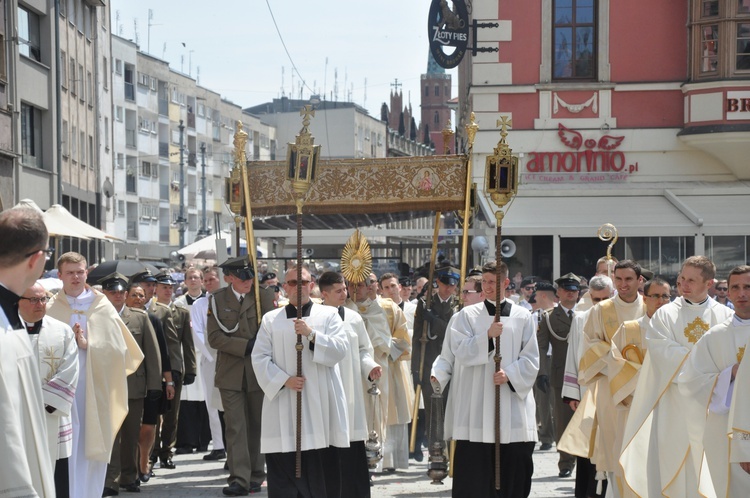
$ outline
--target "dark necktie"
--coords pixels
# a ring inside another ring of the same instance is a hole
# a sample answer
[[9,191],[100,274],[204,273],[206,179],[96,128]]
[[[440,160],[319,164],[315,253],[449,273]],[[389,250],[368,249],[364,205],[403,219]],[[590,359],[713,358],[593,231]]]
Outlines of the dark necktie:
[[569,318],[572,320],[573,316],[573,310],[569,310],[568,313]]

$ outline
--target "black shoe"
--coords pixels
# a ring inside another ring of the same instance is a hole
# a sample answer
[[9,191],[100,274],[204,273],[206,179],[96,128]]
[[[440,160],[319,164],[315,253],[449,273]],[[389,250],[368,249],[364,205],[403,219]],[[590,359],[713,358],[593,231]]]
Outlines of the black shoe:
[[149,481],[151,477],[151,472],[143,473],[138,472],[138,478],[141,482],[145,483]]
[[551,449],[552,448],[552,444],[550,443],[542,443],[539,449],[541,450],[539,451],[546,451]]
[[560,471],[558,475],[559,477],[564,478],[571,477],[572,473],[572,470],[570,469],[564,469]]
[[209,453],[203,456],[203,460],[211,461],[215,461],[223,459],[227,458],[226,457],[226,451],[222,449],[223,450],[213,450]]
[[249,492],[239,484],[237,482],[233,482],[228,486],[223,488],[223,494],[227,496],[245,496],[249,494]]
[[261,483],[250,481],[249,484],[249,493],[252,494],[261,492]]
[[119,495],[119,492],[113,488],[105,487],[103,490],[102,497],[117,496]]
[[122,489],[129,492],[140,493],[140,486],[139,481],[135,481],[135,482],[129,484],[121,485],[121,489]]
[[191,447],[179,447],[175,449],[175,455],[192,454],[193,452],[193,448]]
[[167,469],[175,469],[176,467],[171,458],[167,458],[166,460],[161,460],[160,463],[160,468]]

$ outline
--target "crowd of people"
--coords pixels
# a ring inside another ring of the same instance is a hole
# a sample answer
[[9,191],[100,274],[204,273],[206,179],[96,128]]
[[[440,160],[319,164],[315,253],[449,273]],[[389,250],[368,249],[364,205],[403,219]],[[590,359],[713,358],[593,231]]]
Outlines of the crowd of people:
[[462,282],[459,270],[447,263],[435,270],[434,279],[389,273],[350,283],[334,270],[317,275],[306,267],[258,273],[246,258],[232,258],[216,267],[184,269],[184,283],[179,286],[170,270],[123,275],[115,272],[87,284],[90,268],[84,256],[70,251],[55,259],[62,288],[51,294],[37,279],[52,256],[42,218],[31,210],[16,208],[0,213],[0,227],[7,241],[0,251],[0,317],[5,325],[0,340],[0,420],[9,454],[18,456],[0,467],[0,496],[89,497],[141,491],[156,472],[169,472],[177,467],[173,456],[203,450],[205,460],[224,462],[228,475],[223,496],[243,496],[267,489],[269,497],[367,497],[374,480],[425,458],[451,458],[454,497],[527,497],[531,491],[534,451],[558,450],[559,478],[575,478],[575,497],[744,496],[750,486],[750,368],[742,360],[750,335],[750,266],[739,266],[717,281],[715,265],[703,255],[685,259],[675,286],[630,260],[601,259],[590,281],[570,272],[552,282],[516,273],[511,280],[506,263],[492,261],[470,271]]

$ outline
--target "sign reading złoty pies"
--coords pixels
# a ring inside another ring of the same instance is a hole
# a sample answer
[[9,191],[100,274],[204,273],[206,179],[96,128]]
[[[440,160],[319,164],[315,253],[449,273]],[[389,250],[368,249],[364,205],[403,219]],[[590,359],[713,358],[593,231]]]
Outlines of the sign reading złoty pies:
[[[468,11],[464,0],[432,0],[429,12],[428,27],[429,44],[431,53],[437,63],[442,67],[448,69],[456,67],[460,62],[467,50],[469,29]],[[449,54],[445,51],[447,47],[454,48]],[[452,2],[453,8],[449,7]]]

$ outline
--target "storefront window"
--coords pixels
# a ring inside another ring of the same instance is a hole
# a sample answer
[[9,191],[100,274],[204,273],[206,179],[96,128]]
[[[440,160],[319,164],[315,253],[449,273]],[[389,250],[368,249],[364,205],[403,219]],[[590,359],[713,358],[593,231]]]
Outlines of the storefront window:
[[615,247],[615,254],[618,259],[632,259],[638,262],[642,267],[651,271],[656,275],[674,282],[680,270],[683,261],[688,257],[694,254],[694,237],[628,237],[621,240]]
[[725,279],[730,270],[737,266],[747,264],[748,258],[748,237],[744,236],[707,236],[705,239],[705,254],[715,263],[717,270],[717,278],[721,277]]

